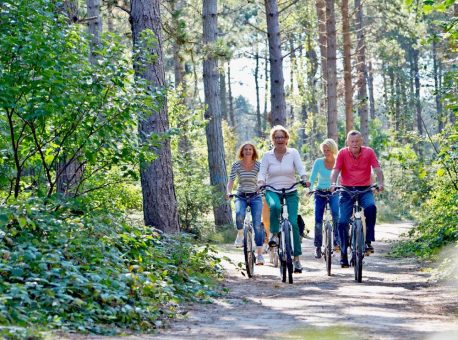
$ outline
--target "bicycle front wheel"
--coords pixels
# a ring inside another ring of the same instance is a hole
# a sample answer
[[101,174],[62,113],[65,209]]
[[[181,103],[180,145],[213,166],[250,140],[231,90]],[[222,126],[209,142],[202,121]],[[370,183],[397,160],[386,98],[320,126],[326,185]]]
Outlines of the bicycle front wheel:
[[362,272],[364,253],[364,237],[363,228],[361,220],[356,220],[355,223],[355,250],[356,248],[355,255],[355,268],[354,266],[355,274],[355,280],[359,283],[363,282],[362,281]]
[[332,249],[332,226],[328,221],[325,225],[325,250],[324,254],[326,265],[327,275],[331,277],[331,269]]
[[254,265],[255,261],[253,245],[253,230],[251,226],[252,225],[249,226],[244,228],[244,240],[243,247],[244,251],[245,263],[247,274],[249,278],[253,277],[254,271]]
[[[293,243],[292,236],[292,226],[289,221],[285,220],[282,224],[282,234],[284,239],[283,248],[283,252],[286,265],[288,273],[288,280],[289,284],[293,284],[293,248],[292,241]],[[285,281],[287,279],[284,275]]]

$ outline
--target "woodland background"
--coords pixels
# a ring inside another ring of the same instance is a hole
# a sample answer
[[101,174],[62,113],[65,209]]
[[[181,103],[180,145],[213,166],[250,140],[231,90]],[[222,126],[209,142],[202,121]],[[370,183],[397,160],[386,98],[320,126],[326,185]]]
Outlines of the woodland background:
[[[326,137],[334,138],[342,148],[347,130],[359,129],[381,160],[387,182],[387,191],[378,198],[379,217],[387,222],[405,219],[416,221],[408,239],[394,246],[393,256],[414,255],[434,260],[445,246],[456,247],[458,238],[457,26],[458,6],[454,1],[348,0],[261,1],[171,0],[99,1],[1,0],[0,8],[0,319],[2,335],[21,338],[51,328],[109,334],[126,328],[145,331],[160,327],[164,319],[174,317],[181,302],[192,299],[205,301],[219,292],[218,279],[222,274],[214,243],[231,241],[234,233],[231,207],[223,198],[228,172],[239,143],[253,139],[262,152],[269,149],[268,131],[272,125],[284,124],[292,134],[290,145],[299,149],[308,170],[319,153],[319,143]],[[255,98],[235,94],[234,86],[251,77]],[[439,263],[442,276],[452,275],[450,257]],[[244,79],[234,78],[234,69],[246,63]],[[303,198],[302,214],[311,213],[310,203]]]

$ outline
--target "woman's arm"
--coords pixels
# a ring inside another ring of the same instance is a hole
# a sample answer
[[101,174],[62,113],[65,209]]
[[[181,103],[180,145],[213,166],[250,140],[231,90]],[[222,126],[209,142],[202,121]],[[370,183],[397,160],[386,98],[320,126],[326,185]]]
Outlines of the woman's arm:
[[265,153],[261,160],[260,169],[258,175],[257,182],[258,186],[261,186],[266,184],[266,179],[268,166],[267,162],[268,164],[267,158]]
[[310,190],[313,190],[313,186],[317,176],[318,168],[318,160],[317,158],[314,162],[312,169],[312,171],[310,177]]

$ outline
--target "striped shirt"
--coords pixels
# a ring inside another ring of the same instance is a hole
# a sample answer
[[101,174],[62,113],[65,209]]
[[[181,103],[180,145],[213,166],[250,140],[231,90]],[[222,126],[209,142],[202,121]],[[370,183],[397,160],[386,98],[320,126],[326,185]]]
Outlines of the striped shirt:
[[252,169],[248,171],[243,168],[240,160],[233,163],[231,170],[229,178],[233,181],[238,177],[238,184],[237,191],[244,193],[252,193],[256,192],[257,188],[257,176],[260,169],[260,162],[256,161]]

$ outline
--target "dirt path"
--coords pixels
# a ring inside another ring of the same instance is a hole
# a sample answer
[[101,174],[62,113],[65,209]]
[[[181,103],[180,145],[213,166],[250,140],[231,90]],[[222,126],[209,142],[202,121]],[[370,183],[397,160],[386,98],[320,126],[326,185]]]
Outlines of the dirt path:
[[[241,275],[233,266],[226,263],[227,271],[226,286],[230,293],[211,304],[204,305],[198,304],[192,305],[187,319],[180,320],[172,324],[170,329],[163,330],[156,336],[162,339],[204,339],[223,338],[228,339],[247,338],[332,339],[458,339],[458,284],[436,285],[431,282],[429,274],[421,270],[418,264],[411,259],[392,259],[386,257],[391,241],[410,228],[409,224],[386,224],[377,226],[377,236],[380,241],[374,243],[376,253],[365,259],[362,284],[354,282],[353,269],[341,269],[338,265],[338,257],[334,258],[331,278],[326,275],[324,261],[313,258],[313,239],[305,239],[302,244],[303,250],[302,263],[306,270],[301,274],[295,274],[293,285],[280,283],[279,270],[269,264],[255,268],[255,278],[248,279]],[[222,251],[236,261],[243,261],[241,250],[226,245]]]

